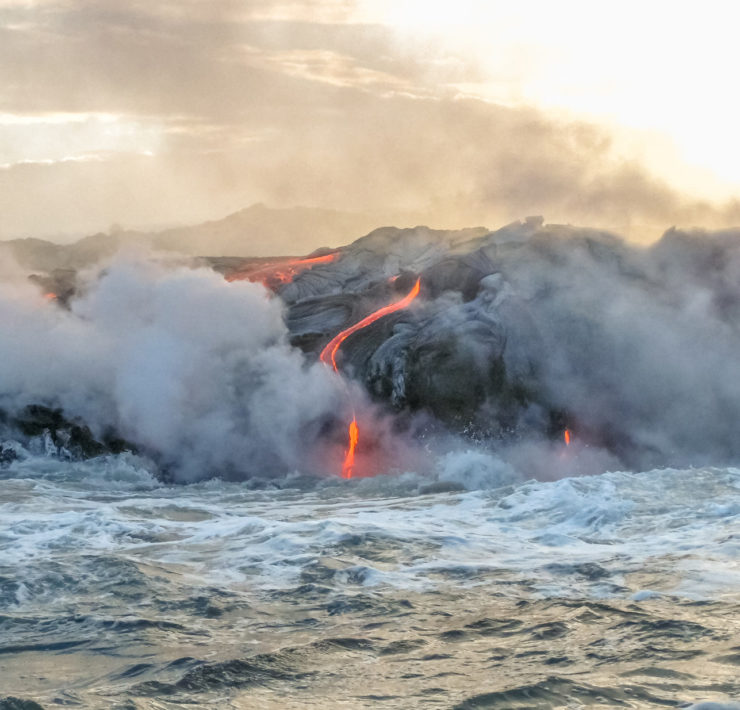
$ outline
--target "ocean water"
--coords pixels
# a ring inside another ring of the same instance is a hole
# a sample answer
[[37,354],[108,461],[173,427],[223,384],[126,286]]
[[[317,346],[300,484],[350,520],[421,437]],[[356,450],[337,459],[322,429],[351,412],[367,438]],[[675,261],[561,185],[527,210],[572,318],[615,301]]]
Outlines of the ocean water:
[[733,707],[740,698],[740,470],[729,468],[614,472],[542,482],[470,475],[463,455],[442,465],[443,473],[433,478],[411,473],[350,481],[289,476],[281,480],[238,483],[215,480],[189,485],[166,485],[151,474],[147,462],[127,454],[75,463],[41,455],[24,455],[0,472],[0,695],[34,700],[43,707],[133,708],[576,708]]

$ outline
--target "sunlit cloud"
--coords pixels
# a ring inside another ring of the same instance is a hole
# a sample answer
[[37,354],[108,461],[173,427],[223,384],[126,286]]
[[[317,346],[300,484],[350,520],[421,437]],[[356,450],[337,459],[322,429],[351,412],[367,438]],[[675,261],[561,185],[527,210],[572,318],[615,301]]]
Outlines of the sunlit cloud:
[[261,19],[308,22],[343,23],[361,21],[368,16],[359,12],[358,3],[352,0],[304,0],[298,1],[278,0],[274,2],[254,3],[245,13],[246,17],[253,19]]
[[85,160],[92,156],[113,152],[154,153],[162,142],[162,127],[154,123],[148,123],[134,118],[103,113],[55,113],[34,115],[12,114],[0,114],[0,164],[7,166],[23,164],[52,164],[76,159]]
[[[48,0],[0,0],[0,163],[3,167],[3,236],[43,229],[99,229],[111,222],[186,221],[217,217],[257,200],[276,206],[303,204],[374,212],[450,226],[489,223],[537,212],[557,221],[590,222],[622,231],[657,234],[668,224],[688,221],[725,225],[738,212],[719,203],[739,193],[740,171],[733,135],[740,116],[733,85],[735,9],[711,0],[700,8],[626,0],[618,5],[569,0],[560,3],[459,0],[453,3],[413,0]],[[25,194],[42,196],[43,212]]]
[[[524,0],[515,4],[497,1],[459,0],[455,3],[414,0],[370,0],[360,6],[407,37],[427,36],[447,49],[468,57],[481,68],[481,80],[459,85],[464,94],[511,106],[536,106],[563,117],[593,120],[615,130],[623,147],[639,143],[623,134],[628,131],[661,133],[664,138],[659,152],[644,143],[645,157],[660,174],[687,189],[700,190],[705,183],[705,197],[736,195],[740,190],[740,157],[732,148],[740,116],[740,102],[730,88],[730,68],[736,66],[736,29],[740,23],[740,7],[718,0],[697,4],[679,4],[662,0],[647,3],[636,0],[605,4],[581,0],[566,0],[558,3]],[[691,179],[695,169],[714,172],[714,180]],[[665,161],[666,138],[672,145],[673,156]]]
[[271,69],[285,74],[313,81],[323,82],[338,87],[349,87],[361,89],[373,89],[385,92],[403,92],[409,94],[418,93],[413,84],[397,76],[363,66],[353,58],[328,50],[297,50],[277,52],[269,52],[258,50],[253,47],[243,47],[243,60],[248,65]]
[[0,126],[33,126],[75,124],[87,123],[93,121],[110,124],[118,121],[119,117],[113,114],[99,113],[49,113],[25,115],[21,114],[4,113],[0,113]]
[[[0,164],[0,170],[12,170],[10,169],[26,166],[49,166],[59,164],[74,162],[80,163],[85,162],[101,162],[105,160],[105,156],[101,154],[83,154],[79,155],[67,155],[55,160],[50,159],[34,160],[22,160],[12,163],[4,163]],[[143,154],[154,155],[150,153],[141,153]]]

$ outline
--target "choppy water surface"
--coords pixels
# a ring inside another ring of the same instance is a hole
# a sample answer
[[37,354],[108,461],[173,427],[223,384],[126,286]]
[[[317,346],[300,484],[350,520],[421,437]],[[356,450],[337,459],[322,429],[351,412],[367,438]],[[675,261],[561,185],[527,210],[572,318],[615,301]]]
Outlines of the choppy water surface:
[[411,475],[352,481],[291,479],[266,487],[217,481],[187,486],[163,486],[136,459],[124,456],[73,464],[34,456],[15,462],[0,476],[0,695],[33,699],[46,708],[60,705],[123,709],[196,707],[271,708],[437,707],[446,708],[671,707],[711,700],[726,703],[740,699],[740,471],[732,469],[662,470],[635,474],[621,473],[470,491],[452,490]]

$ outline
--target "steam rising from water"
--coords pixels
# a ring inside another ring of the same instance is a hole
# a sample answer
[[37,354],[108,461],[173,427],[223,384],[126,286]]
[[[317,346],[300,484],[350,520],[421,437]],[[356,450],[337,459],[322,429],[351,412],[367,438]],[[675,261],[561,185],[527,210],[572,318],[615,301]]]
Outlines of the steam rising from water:
[[543,240],[508,272],[518,303],[527,305],[538,335],[530,352],[534,355],[551,403],[577,417],[581,438],[594,439],[620,456],[625,464],[642,468],[665,465],[697,465],[736,462],[740,454],[736,423],[740,418],[740,331],[738,327],[740,284],[737,278],[740,240],[737,233],[687,235],[671,231],[650,250],[629,248],[615,240]]
[[312,468],[304,450],[316,437],[323,419],[341,405],[339,380],[321,364],[307,365],[300,353],[288,346],[279,299],[270,299],[264,287],[246,282],[228,284],[214,271],[159,264],[121,256],[96,279],[91,273],[85,294],[72,303],[71,312],[48,306],[30,286],[5,286],[0,296],[0,320],[14,337],[3,339],[0,367],[1,406],[12,410],[35,401],[63,407],[68,416],[80,417],[99,434],[109,428],[160,457],[164,465],[184,479]]

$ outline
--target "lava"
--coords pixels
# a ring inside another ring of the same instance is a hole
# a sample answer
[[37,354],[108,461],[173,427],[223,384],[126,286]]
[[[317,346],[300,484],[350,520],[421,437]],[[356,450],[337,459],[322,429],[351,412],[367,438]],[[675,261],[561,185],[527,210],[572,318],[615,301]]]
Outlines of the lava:
[[354,415],[348,429],[348,438],[349,442],[342,468],[342,472],[341,474],[343,478],[352,478],[354,465],[355,450],[359,439],[359,428],[356,419]]
[[320,355],[320,360],[326,364],[331,365],[334,371],[338,372],[336,361],[336,355],[341,345],[347,337],[363,329],[374,322],[385,316],[408,307],[413,300],[417,297],[420,291],[420,277],[409,293],[402,299],[396,302],[381,308],[367,316],[352,326],[340,332],[325,346]]
[[571,434],[570,430],[566,428],[564,431],[564,441],[566,446],[569,446],[571,442]]
[[267,288],[274,290],[292,281],[298,274],[319,264],[324,264],[332,262],[339,256],[338,251],[315,257],[297,258],[287,257],[283,259],[277,259],[263,264],[258,267],[247,267],[234,272],[225,277],[227,281],[247,280],[251,282],[260,282]]
[[[320,360],[330,366],[337,372],[336,355],[342,343],[352,334],[366,327],[381,318],[392,313],[406,308],[416,298],[420,291],[420,277],[407,296],[400,300],[381,308],[367,316],[354,325],[342,331],[327,344],[320,354]],[[359,427],[354,413],[348,428],[348,445],[341,471],[342,478],[353,478],[355,459],[355,452],[359,439]]]
[[49,292],[44,294],[43,298],[48,301],[56,300],[58,297],[57,293]]

